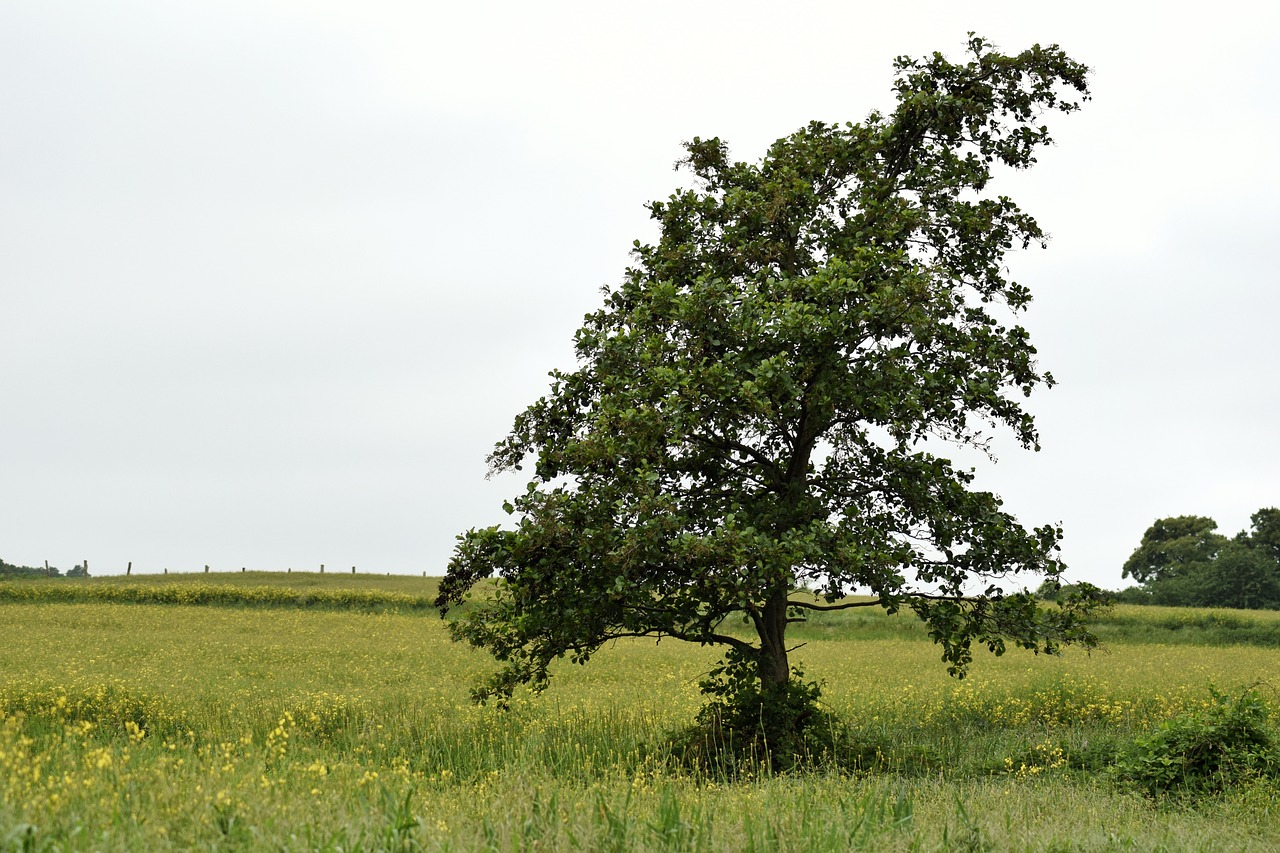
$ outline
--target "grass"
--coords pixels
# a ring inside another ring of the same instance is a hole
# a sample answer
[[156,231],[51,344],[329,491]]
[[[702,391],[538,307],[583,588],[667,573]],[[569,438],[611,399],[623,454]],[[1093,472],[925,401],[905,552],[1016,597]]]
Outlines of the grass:
[[350,574],[242,572],[238,573],[205,573],[181,575],[120,576],[97,578],[0,580],[0,602],[113,602],[120,603],[347,609],[392,609],[433,610],[439,579]]
[[[618,641],[585,667],[563,665],[543,697],[519,697],[509,713],[469,705],[467,688],[492,662],[449,641],[435,613],[408,609],[314,609],[86,601],[10,601],[0,605],[6,630],[0,662],[0,850],[274,849],[605,850],[1267,849],[1280,845],[1280,790],[1265,780],[1198,802],[1152,800],[1112,783],[1103,771],[1116,747],[1164,719],[1207,702],[1209,682],[1231,692],[1280,668],[1280,649],[1237,643],[1160,642],[1188,629],[1163,626],[1163,608],[1115,609],[1138,639],[1116,638],[1094,655],[980,657],[966,681],[949,680],[932,644],[909,620],[863,612],[828,614],[803,628],[797,659],[812,676],[825,680],[824,700],[849,721],[865,754],[862,772],[751,778],[732,783],[679,770],[663,754],[665,735],[690,721],[700,702],[696,683],[716,657],[713,651],[670,641]],[[299,592],[352,590],[428,597],[430,580],[293,573],[282,588]],[[74,581],[83,589],[210,583],[252,590],[268,585],[249,574]],[[1238,623],[1187,624],[1221,639],[1270,617],[1228,612]]]

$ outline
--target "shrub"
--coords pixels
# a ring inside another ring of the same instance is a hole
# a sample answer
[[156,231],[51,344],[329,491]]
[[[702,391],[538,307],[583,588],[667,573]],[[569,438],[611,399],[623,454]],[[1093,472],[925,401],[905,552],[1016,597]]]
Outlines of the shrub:
[[1268,708],[1254,687],[1233,698],[1210,687],[1211,702],[1206,706],[1165,722],[1150,735],[1136,739],[1130,748],[1120,754],[1114,769],[1118,777],[1153,796],[1169,793],[1215,793],[1246,780],[1262,776],[1276,776],[1280,766],[1276,740],[1268,722]]
[[815,682],[806,682],[801,669],[792,667],[793,677],[785,683],[764,688],[748,667],[726,655],[726,662],[715,668],[700,685],[704,693],[714,698],[700,710],[694,724],[672,737],[672,752],[679,761],[699,770],[732,776],[761,772],[784,771],[820,765],[843,765],[855,759],[851,733],[837,716],[819,706],[820,686]]

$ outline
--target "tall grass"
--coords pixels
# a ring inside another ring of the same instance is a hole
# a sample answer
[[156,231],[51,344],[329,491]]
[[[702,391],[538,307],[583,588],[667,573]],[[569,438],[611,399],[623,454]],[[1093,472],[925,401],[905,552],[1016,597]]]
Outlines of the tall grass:
[[1280,667],[1280,651],[1256,648],[1114,643],[1107,652],[1058,658],[980,656],[969,680],[950,680],[932,644],[893,628],[870,640],[842,634],[831,624],[817,625],[797,657],[811,675],[826,680],[825,699],[854,728],[862,771],[725,780],[680,769],[665,753],[667,734],[690,721],[700,702],[696,682],[714,661],[715,651],[671,642],[619,641],[586,667],[560,666],[546,695],[518,697],[509,713],[470,705],[467,688],[492,662],[446,639],[442,623],[430,613],[38,602],[0,604],[7,632],[0,657],[0,849],[491,849],[678,850],[993,849],[1250,849],[1280,842],[1278,793],[1262,781],[1193,807],[1163,805],[1109,785],[1100,773],[1117,745],[1160,721],[1208,702],[1208,682],[1230,691]]

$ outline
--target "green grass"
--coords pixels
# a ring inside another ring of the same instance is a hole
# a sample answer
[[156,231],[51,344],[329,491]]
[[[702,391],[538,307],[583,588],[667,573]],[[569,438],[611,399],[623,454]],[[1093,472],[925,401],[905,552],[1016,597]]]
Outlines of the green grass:
[[[440,577],[331,572],[261,572],[257,571],[122,575],[91,578],[19,578],[0,580],[0,602],[91,601],[281,607],[432,609]],[[1094,628],[1102,642],[1131,644],[1244,645],[1280,649],[1280,611],[1255,611],[1127,605],[1117,605],[1095,619]],[[930,641],[920,621],[909,611],[890,616],[877,606],[831,612],[806,614],[807,622],[791,627],[791,635],[801,641],[829,640],[908,639]]]
[[350,609],[392,609],[433,610],[439,579],[376,575],[305,573],[242,572],[127,577],[52,579],[21,579],[0,581],[0,602],[109,602],[120,603]]
[[[811,676],[827,681],[823,699],[851,724],[863,754],[864,771],[724,780],[681,771],[664,753],[665,735],[689,722],[700,703],[696,682],[716,658],[713,651],[675,642],[627,641],[611,645],[586,667],[558,666],[551,689],[541,697],[519,697],[507,713],[468,704],[468,686],[492,661],[448,641],[433,611],[40,601],[0,603],[5,632],[0,661],[0,850],[266,849],[605,850],[1267,849],[1280,845],[1280,790],[1263,780],[1202,801],[1153,801],[1110,781],[1104,770],[1116,748],[1163,719],[1206,703],[1208,683],[1236,691],[1280,669],[1280,650],[1248,645],[1154,641],[1187,629],[1162,627],[1162,608],[1116,609],[1145,635],[1140,643],[1118,638],[1093,655],[980,657],[965,682],[948,679],[936,649],[910,620],[861,610],[826,614],[803,628],[796,657]],[[282,578],[293,592],[348,589],[429,596],[423,579],[293,574]],[[74,581],[84,589],[138,586],[137,577]],[[210,575],[217,585],[261,589],[264,580]],[[201,586],[202,576],[172,576],[145,584]],[[1233,613],[1244,626],[1267,618]]]
[[1097,633],[1103,641],[1134,643],[1166,643],[1200,645],[1249,645],[1280,649],[1280,611],[1260,610],[1238,610],[1127,605],[1117,605],[1097,623]]

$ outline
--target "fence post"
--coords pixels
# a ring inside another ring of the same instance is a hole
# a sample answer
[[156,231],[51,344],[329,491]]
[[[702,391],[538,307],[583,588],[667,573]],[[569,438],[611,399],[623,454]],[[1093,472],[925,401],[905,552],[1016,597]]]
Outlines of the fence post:
[[243,574],[246,570],[245,567],[242,567],[242,572]]
[[51,574],[49,568],[48,562],[46,559],[44,562],[45,566],[45,570],[46,576],[51,576]]
[[166,566],[163,570],[163,574],[167,575],[167,568]]
[[320,564],[320,573],[323,574],[324,572],[324,564]]
[[352,574],[354,575],[356,572],[356,567],[354,566],[352,566]]
[[209,572],[209,566],[206,564],[204,567],[204,572],[207,573]]
[[131,575],[131,561],[129,561],[127,566],[126,575]]

